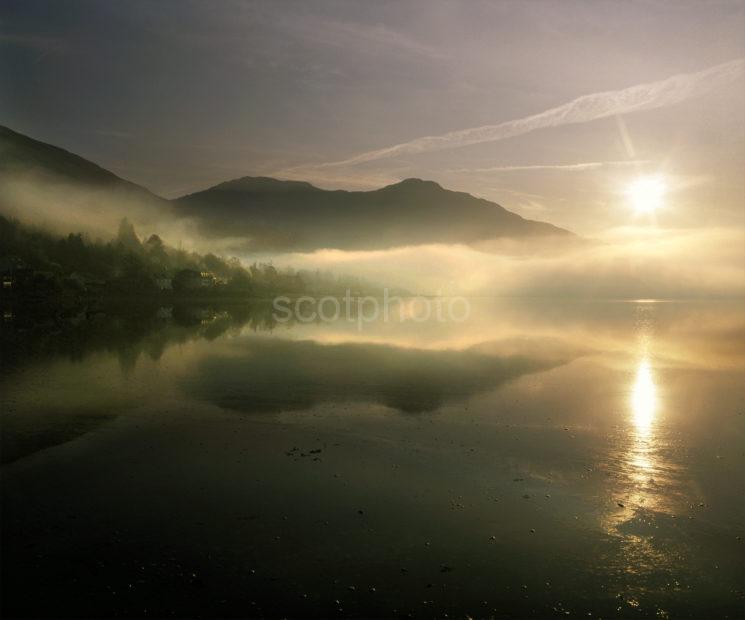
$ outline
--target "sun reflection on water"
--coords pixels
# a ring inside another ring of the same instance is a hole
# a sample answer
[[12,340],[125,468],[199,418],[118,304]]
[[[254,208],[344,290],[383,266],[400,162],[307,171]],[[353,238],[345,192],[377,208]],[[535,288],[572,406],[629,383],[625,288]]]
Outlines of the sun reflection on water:
[[632,429],[630,434],[626,457],[629,479],[637,485],[633,495],[637,504],[649,504],[652,497],[647,493],[642,491],[653,476],[658,464],[657,443],[654,430],[655,420],[658,405],[656,384],[649,358],[645,355],[637,363],[635,379],[631,389],[630,401]]
[[[635,354],[630,367],[631,373],[625,375],[621,389],[625,392],[625,423],[619,426],[615,447],[609,455],[614,492],[614,501],[602,518],[603,528],[618,540],[619,552],[614,561],[617,569],[625,573],[638,575],[642,584],[646,575],[650,575],[664,566],[671,566],[673,561],[670,550],[659,544],[653,533],[657,523],[664,522],[674,514],[679,481],[677,469],[667,456],[669,449],[669,438],[660,419],[664,412],[664,405],[655,366],[654,345],[654,323],[656,311],[654,304],[639,304],[637,309]],[[618,593],[630,596],[636,592],[629,590]]]
[[660,405],[655,374],[652,363],[653,333],[655,310],[653,305],[639,305],[637,309],[637,321],[638,357],[634,367],[635,371],[633,382],[629,387],[630,424],[627,429],[622,451],[626,481],[629,486],[630,497],[634,499],[632,505],[650,508],[656,505],[660,499],[654,487],[655,475],[661,473],[660,452],[657,419]]
[[638,434],[644,436],[648,436],[650,432],[655,416],[657,408],[657,391],[649,360],[645,355],[640,361],[637,368],[635,381],[632,388],[631,401],[633,416],[633,422]]

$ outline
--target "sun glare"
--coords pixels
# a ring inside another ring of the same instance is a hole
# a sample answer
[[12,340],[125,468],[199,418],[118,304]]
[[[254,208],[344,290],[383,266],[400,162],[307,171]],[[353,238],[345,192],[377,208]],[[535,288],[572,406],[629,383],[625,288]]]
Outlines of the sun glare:
[[640,362],[637,369],[636,378],[632,390],[632,406],[634,423],[638,431],[643,433],[647,431],[653,422],[657,405],[656,388],[651,369],[648,359],[644,358]]
[[627,187],[626,194],[632,206],[637,213],[653,213],[662,206],[663,200],[667,190],[667,185],[664,179],[660,176],[645,176],[636,179]]

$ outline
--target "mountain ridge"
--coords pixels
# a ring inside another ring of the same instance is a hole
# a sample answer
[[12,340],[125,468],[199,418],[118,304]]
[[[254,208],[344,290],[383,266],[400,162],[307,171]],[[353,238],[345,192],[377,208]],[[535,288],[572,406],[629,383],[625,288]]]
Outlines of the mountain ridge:
[[128,217],[139,225],[163,232],[165,223],[174,219],[173,203],[144,187],[123,178],[95,163],[63,148],[35,139],[0,125],[0,212],[30,224],[41,225],[64,233],[85,232],[95,235],[110,236],[123,216]]
[[95,163],[64,148],[32,138],[0,124],[0,153],[4,156],[0,160],[0,172],[11,172],[17,170],[28,171],[29,165],[43,173],[61,176],[75,176],[78,181],[83,177],[86,182],[101,185],[121,184],[147,193],[162,200],[166,200],[145,187],[123,178]]
[[[304,251],[325,248],[349,250],[370,250],[430,243],[478,243],[506,237],[574,237],[574,233],[545,222],[526,219],[494,202],[462,192],[445,189],[435,181],[410,178],[373,190],[325,190],[302,181],[247,176],[235,179],[174,199],[174,203],[187,214],[198,219],[203,233],[208,236],[251,235],[256,249]],[[335,227],[333,234],[327,234],[330,227]]]
[[[305,252],[328,248],[344,250],[379,250],[397,247],[438,243],[453,244],[477,244],[503,238],[519,239],[553,237],[574,238],[573,233],[548,223],[526,219],[494,202],[463,192],[445,189],[437,181],[410,178],[370,191],[321,189],[305,181],[277,179],[265,176],[244,176],[171,200],[166,199],[72,152],[0,126],[0,180],[4,181],[4,191],[0,188],[0,210],[14,217],[42,221],[46,217],[56,220],[56,228],[74,227],[68,233],[98,225],[97,233],[113,226],[123,215],[167,235],[168,228],[178,223],[187,223],[207,240],[229,241],[242,251]],[[30,190],[38,199],[24,202]]]

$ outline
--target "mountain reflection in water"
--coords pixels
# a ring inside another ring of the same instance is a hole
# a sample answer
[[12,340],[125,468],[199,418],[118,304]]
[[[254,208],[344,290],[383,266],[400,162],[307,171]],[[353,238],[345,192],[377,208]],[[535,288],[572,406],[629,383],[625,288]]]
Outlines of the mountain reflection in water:
[[[84,616],[116,615],[200,615],[329,616],[342,607],[349,615],[496,615],[508,609],[513,617],[570,612],[604,617],[733,616],[742,609],[743,529],[745,314],[738,303],[627,303],[479,300],[469,321],[459,324],[370,323],[363,331],[345,322],[277,325],[265,306],[155,308],[133,312],[86,313],[62,320],[12,313],[1,326],[2,455],[4,612],[40,616],[64,607]],[[43,596],[23,597],[30,582]]]

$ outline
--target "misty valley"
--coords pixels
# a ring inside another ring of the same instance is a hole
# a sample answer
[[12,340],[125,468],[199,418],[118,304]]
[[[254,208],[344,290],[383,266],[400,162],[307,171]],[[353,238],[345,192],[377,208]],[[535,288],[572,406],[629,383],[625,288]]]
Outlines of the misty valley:
[[[0,217],[0,345],[3,614],[12,617],[420,617],[540,617],[587,614],[600,617],[734,617],[743,604],[743,524],[745,305],[735,294],[744,274],[731,268],[737,234],[722,231],[638,241],[590,239],[510,213],[497,205],[414,178],[370,192],[328,192],[303,183],[244,178],[174,202],[156,197],[71,154],[3,129],[3,213]],[[660,190],[655,179],[645,181],[634,200],[646,206]],[[707,258],[690,254],[701,243],[709,247]]]
[[731,620],[745,616],[745,0],[530,0],[396,0],[216,0],[102,1],[4,0],[0,4],[0,615],[3,619],[232,618]]

